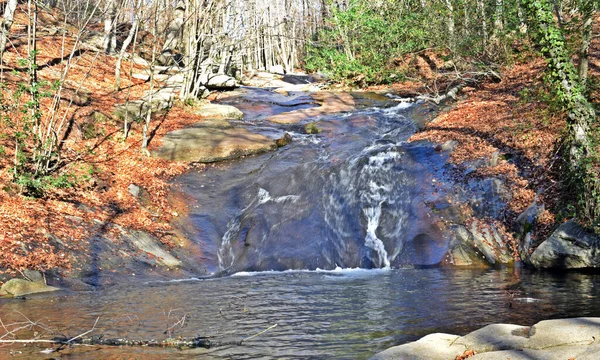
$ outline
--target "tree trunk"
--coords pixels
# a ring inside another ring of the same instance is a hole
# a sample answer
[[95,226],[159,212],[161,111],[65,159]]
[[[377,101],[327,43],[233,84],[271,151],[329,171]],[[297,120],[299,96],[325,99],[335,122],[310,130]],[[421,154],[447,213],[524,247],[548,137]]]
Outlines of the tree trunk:
[[548,67],[549,80],[556,99],[567,112],[567,132],[566,137],[563,141],[565,145],[564,156],[569,167],[569,183],[571,190],[580,197],[575,205],[579,211],[579,216],[595,227],[599,227],[600,211],[600,198],[595,195],[600,193],[600,182],[595,168],[598,163],[598,157],[592,142],[591,126],[596,120],[595,110],[585,96],[582,85],[570,55],[563,32],[553,13],[553,4],[548,0],[521,0],[528,13],[528,18],[530,22],[534,39],[546,59]]
[[5,8],[2,22],[0,24],[0,62],[4,53],[10,32],[10,30],[14,20],[14,13],[16,9],[17,5],[17,0],[8,0]]
[[589,60],[589,53],[591,41],[592,39],[593,11],[589,10],[585,15],[583,27],[583,38],[582,45],[579,52],[578,72],[581,85],[585,90],[587,87],[588,76]]
[[127,47],[130,45],[137,33],[138,25],[139,20],[138,19],[137,13],[135,9],[139,8],[139,2],[142,0],[138,0],[138,4],[134,3],[134,7],[133,16],[131,27],[127,37],[123,43],[116,63],[115,70],[115,90],[120,90],[121,74],[121,68],[122,60],[126,52]]
[[107,4],[107,8],[105,9],[104,22],[104,49],[106,54],[111,54],[116,51],[117,41],[116,35],[117,17],[117,5],[116,0],[110,0]]
[[174,17],[167,27],[166,32],[165,40],[159,60],[162,65],[167,65],[171,64],[173,57],[177,52],[182,35],[185,21],[186,2],[179,0],[174,11]]

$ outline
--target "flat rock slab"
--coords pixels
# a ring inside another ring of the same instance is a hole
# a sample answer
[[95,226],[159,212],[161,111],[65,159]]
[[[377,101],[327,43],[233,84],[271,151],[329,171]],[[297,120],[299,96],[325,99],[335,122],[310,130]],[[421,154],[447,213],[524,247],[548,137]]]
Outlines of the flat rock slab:
[[468,334],[458,339],[455,344],[464,345],[467,350],[474,350],[476,353],[521,348],[527,343],[530,327],[508,324],[492,324]]
[[520,350],[510,350],[490,352],[480,353],[467,359],[471,360],[548,360],[565,360],[569,359],[586,360],[595,360],[600,359],[600,346],[590,346],[586,347],[578,346],[565,346],[563,347],[553,348],[541,350],[526,349]]
[[212,121],[207,124],[200,123],[194,127],[173,131],[163,137],[163,144],[160,148],[153,152],[153,156],[174,161],[199,162],[208,163],[271,151],[277,148],[275,141],[261,134],[252,133],[244,128],[235,128],[227,122]]
[[446,334],[430,334],[417,341],[390,348],[373,356],[371,360],[412,359],[423,359],[454,360],[465,351],[475,351],[476,355],[468,358],[475,360],[479,359],[492,360],[526,360],[567,359],[574,358],[580,360],[600,359],[600,318],[583,317],[577,318],[541,321],[530,328],[523,326],[507,324],[493,324],[470,333],[462,337]]
[[600,340],[600,318],[584,317],[580,318],[549,320],[542,321],[533,326],[530,331],[530,338],[524,347],[534,349],[541,349],[558,346],[569,345],[589,344]]
[[217,104],[211,104],[206,104],[199,108],[194,110],[194,113],[200,116],[207,118],[235,119],[243,119],[243,114],[240,110],[233,106],[229,105]]
[[353,96],[347,93],[341,93],[326,91],[311,94],[312,98],[321,105],[320,107],[297,110],[280,114],[267,118],[266,120],[274,123],[283,124],[296,124],[308,119],[314,118],[329,114],[355,110],[355,104]]
[[455,343],[459,336],[449,334],[439,333],[434,333],[426,336],[415,342],[393,347],[375,355],[369,360],[392,360],[399,359],[426,360],[454,359],[466,350],[465,346],[456,344]]

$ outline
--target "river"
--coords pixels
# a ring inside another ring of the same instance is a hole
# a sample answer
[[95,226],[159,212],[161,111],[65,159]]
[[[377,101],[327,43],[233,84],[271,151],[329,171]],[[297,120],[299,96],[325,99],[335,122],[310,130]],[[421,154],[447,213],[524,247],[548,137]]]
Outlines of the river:
[[263,121],[268,115],[311,106],[305,94],[278,95],[263,89],[244,89],[226,101],[242,108],[247,116],[236,124],[277,138],[288,131],[294,139],[290,145],[275,152],[217,164],[208,170],[192,171],[175,180],[176,186],[190,198],[190,212],[183,229],[204,251],[199,261],[212,276],[205,278],[118,285],[89,292],[43,294],[24,300],[0,300],[0,318],[3,324],[36,322],[32,330],[22,330],[19,336],[32,337],[59,334],[70,337],[86,332],[98,321],[92,334],[133,339],[209,336],[216,342],[238,341],[256,335],[242,344],[190,350],[75,346],[50,355],[41,354],[46,344],[0,346],[0,358],[148,359],[364,359],[388,347],[416,339],[434,331],[463,334],[488,324],[502,322],[529,325],[544,319],[579,316],[600,316],[600,309],[588,305],[599,296],[599,275],[580,273],[553,274],[517,268],[491,269],[461,269],[436,267],[448,248],[448,240],[437,226],[440,215],[432,209],[444,209],[444,170],[447,154],[435,150],[431,144],[406,142],[416,129],[410,113],[417,105],[395,101],[382,97],[357,97],[358,110],[341,114],[329,114],[313,119],[321,134],[304,134],[303,125],[279,126]]

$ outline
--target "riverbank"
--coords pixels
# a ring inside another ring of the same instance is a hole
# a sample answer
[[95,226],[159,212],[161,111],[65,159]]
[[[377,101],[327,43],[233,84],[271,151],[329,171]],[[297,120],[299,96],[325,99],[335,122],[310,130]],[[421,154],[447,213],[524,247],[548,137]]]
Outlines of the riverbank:
[[596,359],[600,357],[600,318],[589,317],[542,321],[532,326],[524,326],[508,324],[492,324],[463,336],[440,333],[430,334],[416,341],[388,349],[370,358],[372,360],[411,359],[417,360],[426,359],[445,360],[484,359],[488,360],[497,359],[525,360],[566,359]]

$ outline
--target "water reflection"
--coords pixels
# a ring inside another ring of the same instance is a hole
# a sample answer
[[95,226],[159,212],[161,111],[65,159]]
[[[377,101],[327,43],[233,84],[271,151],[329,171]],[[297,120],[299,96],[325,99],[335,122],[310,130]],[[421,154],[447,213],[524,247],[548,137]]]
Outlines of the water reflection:
[[[431,332],[444,332],[462,334],[491,323],[501,322],[529,325],[544,319],[579,316],[600,316],[600,309],[589,305],[598,297],[599,275],[579,273],[553,274],[513,269],[499,270],[405,269],[395,270],[355,270],[351,271],[263,273],[200,281],[149,284],[131,288],[116,287],[95,293],[51,294],[26,300],[0,300],[0,317],[4,323],[23,321],[23,316],[41,322],[63,334],[74,336],[90,328],[96,318],[101,317],[95,333],[110,337],[126,337],[132,339],[163,339],[168,326],[186,315],[186,326],[173,328],[173,336],[192,337],[200,334],[212,336],[221,341],[237,340],[259,332],[276,323],[277,327],[241,346],[232,346],[207,350],[144,349],[76,348],[55,356],[72,359],[92,359],[134,357],[165,359],[192,359],[201,356],[208,359],[304,359],[325,358],[334,359],[365,358],[389,346],[414,340]],[[14,346],[0,347],[0,358],[35,358],[44,347],[20,347]]]

